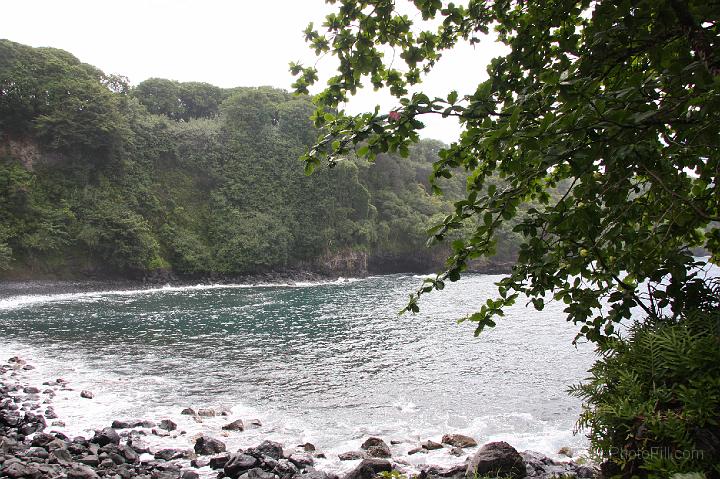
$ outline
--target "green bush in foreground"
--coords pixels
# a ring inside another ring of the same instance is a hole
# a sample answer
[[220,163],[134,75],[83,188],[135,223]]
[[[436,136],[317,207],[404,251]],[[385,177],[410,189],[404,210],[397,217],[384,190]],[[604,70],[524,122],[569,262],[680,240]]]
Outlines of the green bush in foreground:
[[592,368],[589,382],[572,388],[573,393],[585,401],[586,407],[579,421],[579,427],[588,429],[594,452],[612,464],[606,466],[608,471],[623,477],[667,477],[674,473],[704,472],[708,478],[720,477],[720,298],[720,281],[715,280],[714,295],[705,298],[681,318],[674,320],[663,319],[634,324],[626,338],[607,341],[598,348],[602,357]]

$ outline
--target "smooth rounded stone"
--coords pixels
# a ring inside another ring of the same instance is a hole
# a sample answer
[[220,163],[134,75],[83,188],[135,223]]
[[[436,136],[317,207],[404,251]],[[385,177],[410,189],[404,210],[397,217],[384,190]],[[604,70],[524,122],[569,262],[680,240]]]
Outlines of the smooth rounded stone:
[[471,437],[465,435],[459,434],[447,434],[442,437],[441,442],[452,446],[457,447],[465,448],[474,447],[478,445],[477,441]]
[[32,365],[28,364],[25,365],[21,368],[26,371],[34,370],[36,368]]
[[54,462],[60,464],[69,464],[73,462],[73,457],[69,450],[65,448],[59,448],[52,451],[50,455],[50,462]]
[[177,424],[171,420],[169,419],[163,419],[158,426],[161,429],[168,431],[173,431],[177,429]]
[[65,427],[66,425],[67,424],[63,421],[57,420],[59,421],[53,421],[51,424],[51,426],[60,427]]
[[243,421],[239,419],[223,426],[222,427],[223,430],[236,431],[240,431],[240,432],[244,431],[245,427]]
[[28,394],[38,394],[41,392],[39,388],[32,386],[28,386],[23,388],[23,393]]
[[504,441],[487,443],[475,453],[467,467],[466,472],[466,476],[471,477],[481,476],[487,474],[494,474],[498,476],[510,476],[515,479],[523,479],[527,474],[525,463],[521,455],[514,448]]
[[388,461],[384,459],[371,458],[369,459],[365,459],[354,469],[345,475],[344,479],[371,479],[383,472],[392,472],[392,464]]
[[95,443],[102,447],[103,446],[111,443],[116,445],[120,443],[120,436],[113,428],[107,427],[100,431],[96,431],[94,436],[91,440],[91,442]]
[[201,436],[196,440],[194,448],[195,452],[200,455],[209,455],[224,452],[226,451],[226,446],[223,442],[213,438],[206,436]]
[[237,453],[238,454],[231,455],[229,459],[223,467],[223,471],[226,476],[234,479],[246,471],[251,469],[256,466],[258,462],[256,458],[247,454]]
[[46,409],[44,413],[45,417],[48,419],[57,419],[58,417],[56,413],[52,410],[50,409]]
[[314,444],[307,442],[305,443],[297,446],[302,449],[306,452],[314,452],[316,451],[316,447]]
[[413,455],[419,453],[423,454],[427,454],[428,453],[428,449],[421,447],[417,447],[408,451],[408,455]]
[[82,390],[80,394],[81,399],[82,398],[89,399],[93,399],[95,394],[90,391],[86,390]]
[[206,417],[215,417],[217,412],[213,409],[207,408],[202,408],[197,411],[197,415],[199,416]]
[[[205,465],[209,465],[211,469],[216,470],[223,469],[226,464],[229,460],[232,454],[229,453],[222,453],[212,457],[208,460],[204,459],[201,460],[205,461]],[[202,466],[196,466],[194,467],[204,467]],[[196,460],[200,461],[201,459]]]
[[363,451],[350,451],[338,454],[339,460],[344,461],[364,459],[367,457],[366,453]]
[[314,466],[314,461],[312,457],[308,454],[291,454],[288,460],[297,466],[298,468],[303,469],[310,466]]
[[273,441],[265,440],[258,446],[254,449],[259,453],[271,457],[277,460],[283,458],[283,448],[281,444]]
[[191,470],[183,470],[180,477],[182,479],[199,479],[200,475],[196,472]]
[[91,468],[85,465],[76,465],[67,472],[67,479],[98,479],[99,477],[97,473]]
[[183,415],[188,415],[195,416],[196,414],[195,410],[194,410],[191,408],[184,408],[181,412],[180,414]]
[[423,449],[431,450],[435,450],[442,449],[443,445],[439,443],[435,442],[431,440],[428,440],[420,444]]

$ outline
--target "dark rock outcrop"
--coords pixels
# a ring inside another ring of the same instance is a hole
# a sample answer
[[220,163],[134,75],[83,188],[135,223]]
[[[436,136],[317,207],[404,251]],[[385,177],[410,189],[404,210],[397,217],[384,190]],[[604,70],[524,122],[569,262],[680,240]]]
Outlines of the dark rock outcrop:
[[517,450],[504,441],[488,443],[475,453],[467,467],[466,472],[467,477],[474,477],[489,474],[500,476],[509,476],[515,479],[523,479],[527,474],[525,463],[522,457]]

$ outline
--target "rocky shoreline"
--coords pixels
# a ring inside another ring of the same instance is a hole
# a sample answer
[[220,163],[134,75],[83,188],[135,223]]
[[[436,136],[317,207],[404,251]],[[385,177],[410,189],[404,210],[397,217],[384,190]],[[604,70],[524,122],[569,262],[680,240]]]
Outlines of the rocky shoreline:
[[[288,445],[266,440],[255,446],[230,452],[222,440],[204,434],[186,438],[192,449],[155,447],[148,439],[158,436],[178,437],[186,435],[171,418],[118,420],[95,431],[92,437],[68,437],[57,429],[65,425],[53,409],[53,399],[59,390],[68,390],[68,382],[60,378],[50,378],[41,385],[28,384],[22,373],[35,368],[22,358],[14,357],[0,366],[0,477],[37,479],[43,478],[92,479],[100,478],[191,479],[205,478],[258,479],[369,479],[384,473],[386,477],[406,476],[426,479],[478,477],[589,478],[600,477],[596,465],[571,462],[561,462],[532,451],[519,452],[505,442],[492,442],[479,447],[473,438],[458,434],[447,434],[438,442],[428,440],[409,450],[408,455],[424,454],[437,449],[446,449],[450,455],[462,456],[467,449],[478,449],[466,460],[450,467],[424,466],[417,472],[404,457],[393,457],[390,447],[382,437],[368,437],[358,450],[339,454],[339,460],[355,461],[355,468],[342,475],[318,468],[318,460],[326,456],[312,444]],[[200,422],[204,416],[214,416],[217,412],[211,409],[187,409],[180,412]],[[239,432],[258,424],[237,419],[223,426],[223,430]],[[89,391],[78,391],[78,396],[92,401],[93,394]]]

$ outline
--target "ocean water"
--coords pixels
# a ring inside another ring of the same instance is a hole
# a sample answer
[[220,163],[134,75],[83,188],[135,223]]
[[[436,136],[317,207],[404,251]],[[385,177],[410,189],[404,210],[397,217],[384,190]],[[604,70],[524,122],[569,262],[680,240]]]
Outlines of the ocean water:
[[[579,453],[588,445],[582,434],[572,434],[581,404],[566,393],[567,387],[584,379],[595,357],[589,344],[571,345],[578,328],[564,320],[563,304],[550,302],[541,313],[519,301],[496,326],[475,339],[472,325],[456,320],[478,309],[492,295],[498,275],[468,275],[442,292],[424,296],[419,315],[397,314],[422,279],[417,275],[391,275],[329,282],[286,285],[250,285],[171,287],[142,290],[0,297],[0,361],[19,354],[37,368],[24,374],[30,383],[65,378],[72,390],[60,390],[52,402],[65,427],[52,428],[73,435],[90,435],[93,429],[108,426],[114,418],[173,419],[186,434],[150,439],[158,447],[192,447],[194,437],[202,432],[222,439],[232,449],[256,445],[264,439],[280,441],[288,448],[309,441],[328,456],[318,467],[341,472],[356,464],[337,460],[337,453],[356,449],[370,434],[400,443],[392,446],[393,455],[417,467],[427,464],[450,465],[463,461],[444,450],[410,456],[406,452],[428,438],[438,441],[444,433],[463,433],[482,443],[504,439],[520,450],[533,450],[554,456],[560,447],[569,446]],[[228,415],[196,421],[179,413],[184,407],[213,408]],[[241,432],[222,432],[221,426],[235,419],[258,419],[263,426]],[[80,390],[93,391],[94,399],[80,399]]]

